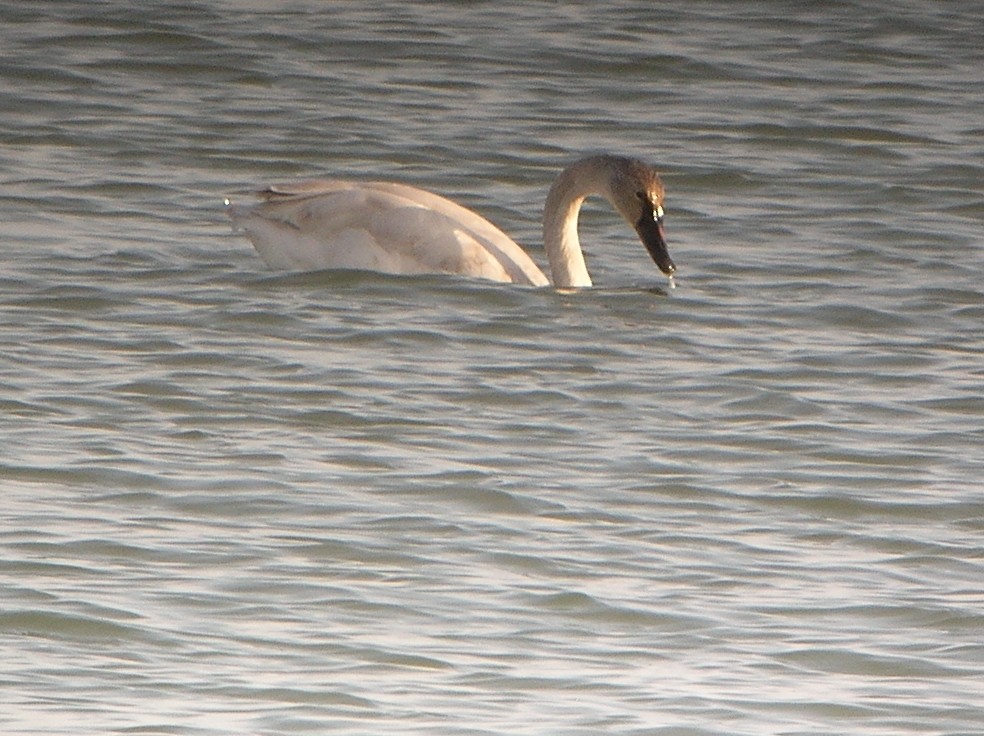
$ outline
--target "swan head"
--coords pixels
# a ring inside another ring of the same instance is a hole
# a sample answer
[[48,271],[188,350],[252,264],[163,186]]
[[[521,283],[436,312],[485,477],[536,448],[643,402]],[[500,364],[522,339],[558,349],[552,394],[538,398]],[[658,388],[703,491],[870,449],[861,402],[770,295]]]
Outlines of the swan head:
[[633,227],[655,263],[664,274],[671,277],[677,269],[669,254],[663,226],[664,216],[663,204],[664,189],[657,172],[650,166],[635,159],[613,158],[612,174],[609,185],[609,200],[615,208]]

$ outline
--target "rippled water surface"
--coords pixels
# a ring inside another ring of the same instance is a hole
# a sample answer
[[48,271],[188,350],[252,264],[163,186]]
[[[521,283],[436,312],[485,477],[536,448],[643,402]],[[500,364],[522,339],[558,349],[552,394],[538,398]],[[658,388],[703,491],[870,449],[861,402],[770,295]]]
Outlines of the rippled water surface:
[[[8,3],[0,12],[0,448],[0,730],[5,734],[748,734],[980,734],[984,728],[984,193],[984,17],[976,3],[568,3]],[[554,174],[569,160],[601,150],[653,160],[667,184],[667,230],[679,284],[672,291],[627,228],[603,205],[589,205],[580,224],[596,289],[563,293],[444,277],[272,273],[225,220],[221,199],[268,182],[327,175],[394,179],[430,188],[480,210],[546,262],[539,241],[540,206]]]

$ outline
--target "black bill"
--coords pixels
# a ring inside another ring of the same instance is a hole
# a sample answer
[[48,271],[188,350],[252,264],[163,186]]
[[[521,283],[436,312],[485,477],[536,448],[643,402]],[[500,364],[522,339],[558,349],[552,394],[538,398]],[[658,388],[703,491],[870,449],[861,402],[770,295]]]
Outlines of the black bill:
[[663,218],[651,212],[646,212],[636,225],[636,230],[642,242],[647,249],[653,260],[662,272],[668,276],[675,274],[676,268],[669,254],[663,227]]

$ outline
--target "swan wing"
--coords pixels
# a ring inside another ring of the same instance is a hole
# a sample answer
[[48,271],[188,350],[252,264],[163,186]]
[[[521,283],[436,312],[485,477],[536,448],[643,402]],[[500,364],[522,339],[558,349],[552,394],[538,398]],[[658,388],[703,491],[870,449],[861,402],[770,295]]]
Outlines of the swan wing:
[[394,273],[452,273],[508,282],[545,286],[547,279],[527,254],[504,233],[479,215],[438,195],[405,185],[385,183],[364,184],[341,181],[312,181],[273,186],[259,194],[265,200],[254,207],[230,206],[230,216],[254,244],[260,255],[271,267],[306,270],[332,268],[364,269]]

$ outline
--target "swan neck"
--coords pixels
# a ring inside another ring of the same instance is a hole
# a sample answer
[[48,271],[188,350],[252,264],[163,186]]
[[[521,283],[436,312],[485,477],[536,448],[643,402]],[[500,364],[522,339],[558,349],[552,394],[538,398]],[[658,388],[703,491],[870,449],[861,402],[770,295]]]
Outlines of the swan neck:
[[586,287],[592,285],[578,236],[578,216],[584,200],[593,194],[609,195],[610,172],[606,157],[600,156],[579,161],[565,169],[554,182],[547,197],[544,212],[544,244],[550,266],[553,283],[555,287]]

